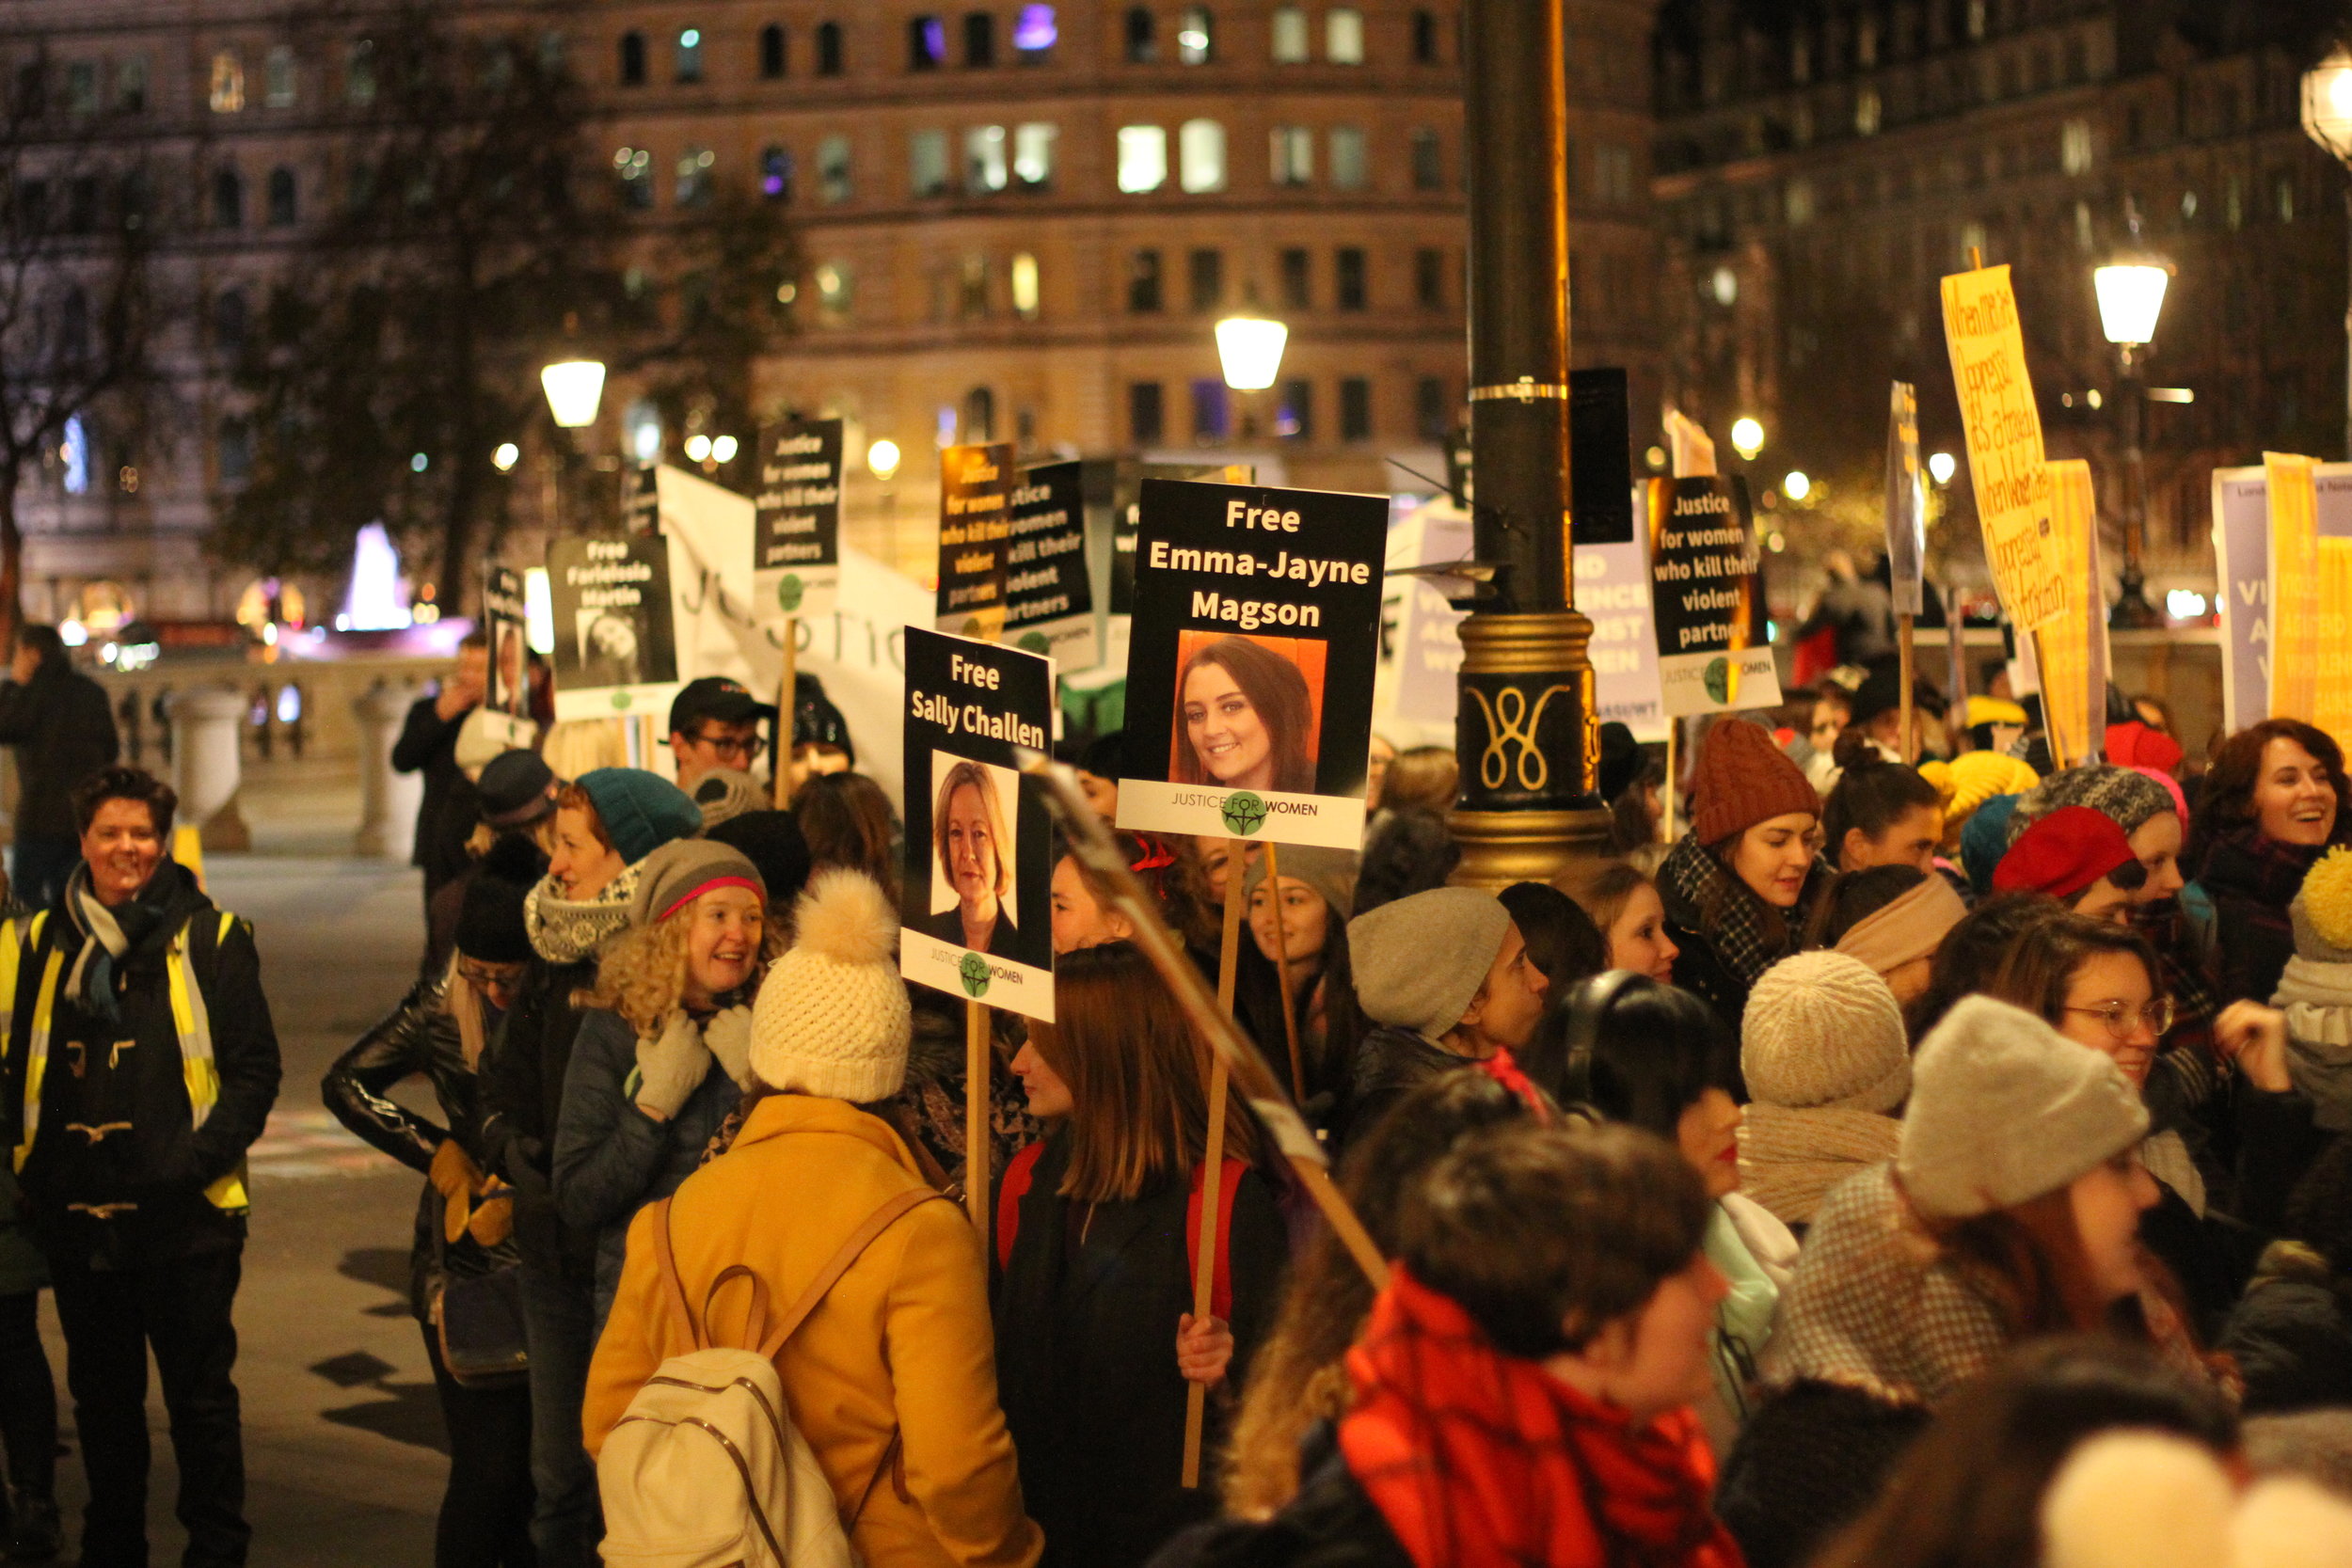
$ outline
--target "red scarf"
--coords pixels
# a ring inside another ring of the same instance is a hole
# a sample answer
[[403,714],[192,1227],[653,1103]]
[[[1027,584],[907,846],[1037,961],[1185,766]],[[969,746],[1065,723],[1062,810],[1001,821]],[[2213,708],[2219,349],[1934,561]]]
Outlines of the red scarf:
[[1708,1509],[1715,1465],[1692,1413],[1680,1409],[1636,1432],[1624,1413],[1581,1395],[1531,1361],[1499,1353],[1459,1305],[1422,1285],[1396,1265],[1347,1364],[1355,1402],[1339,1428],[1346,1465],[1419,1568],[1743,1568],[1740,1550]]

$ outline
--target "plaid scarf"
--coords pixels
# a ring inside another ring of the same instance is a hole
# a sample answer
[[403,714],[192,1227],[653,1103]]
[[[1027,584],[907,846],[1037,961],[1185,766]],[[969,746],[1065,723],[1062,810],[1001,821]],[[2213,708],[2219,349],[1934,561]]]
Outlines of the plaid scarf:
[[1811,907],[1822,878],[1819,864],[1809,873],[1795,910],[1786,912],[1767,904],[1728,871],[1696,838],[1686,835],[1673,846],[1660,868],[1659,881],[1667,918],[1683,928],[1703,935],[1723,963],[1742,985],[1752,985],[1772,964],[1797,951],[1803,922],[1800,912]]
[[595,955],[628,925],[630,908],[642,875],[642,863],[631,863],[599,892],[585,901],[565,899],[563,883],[550,874],[526,895],[524,913],[527,936],[533,950],[548,962],[560,965],[579,962]]
[[1374,1305],[1369,1324],[1345,1361],[1354,1401],[1340,1424],[1340,1445],[1348,1467],[1418,1568],[1741,1568],[1739,1549],[1708,1509],[1715,1465],[1692,1412],[1680,1409],[1637,1430],[1625,1413],[1578,1394],[1535,1362],[1501,1354],[1457,1303],[1422,1285],[1400,1264]]

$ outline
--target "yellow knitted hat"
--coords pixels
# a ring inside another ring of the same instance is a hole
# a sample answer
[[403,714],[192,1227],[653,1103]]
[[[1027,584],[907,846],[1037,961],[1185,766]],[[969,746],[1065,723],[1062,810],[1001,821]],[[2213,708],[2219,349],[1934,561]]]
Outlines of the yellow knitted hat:
[[[2305,926],[2330,948],[2340,950],[2352,949],[2352,847],[2338,845],[2320,859],[2307,874],[2291,911],[2296,918],[2297,927]],[[2298,950],[2306,944],[2298,941]]]

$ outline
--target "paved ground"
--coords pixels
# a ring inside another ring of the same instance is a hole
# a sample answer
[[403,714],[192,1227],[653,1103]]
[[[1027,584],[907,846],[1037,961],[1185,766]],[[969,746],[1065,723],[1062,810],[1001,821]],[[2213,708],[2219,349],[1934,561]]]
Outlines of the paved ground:
[[[333,788],[247,802],[258,853],[213,859],[206,871],[215,898],[254,921],[286,1069],[280,1101],[253,1159],[254,1217],[237,1315],[256,1568],[423,1568],[431,1562],[434,1516],[446,1470],[438,1410],[419,1334],[405,1303],[406,1253],[420,1180],[352,1139],[321,1109],[317,1083],[331,1060],[399,997],[414,971],[421,927],[417,873],[405,867],[334,858],[356,817],[356,792]],[[159,1394],[150,1396],[157,1462],[150,1505],[151,1552],[158,1568],[176,1562],[183,1540],[170,1515],[175,1479]],[[70,1520],[77,1520],[82,1495],[78,1462],[67,1457],[59,1474]],[[53,1365],[62,1390],[63,1360],[51,1318]]]

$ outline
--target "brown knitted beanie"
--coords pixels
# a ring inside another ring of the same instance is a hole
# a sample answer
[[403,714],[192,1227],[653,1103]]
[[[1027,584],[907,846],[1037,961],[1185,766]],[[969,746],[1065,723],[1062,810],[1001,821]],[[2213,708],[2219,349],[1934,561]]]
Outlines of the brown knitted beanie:
[[1726,719],[1709,728],[1701,744],[1695,769],[1692,833],[1701,844],[1713,845],[1772,817],[1797,813],[1820,816],[1822,800],[1801,768],[1779,749],[1769,731],[1751,721]]

